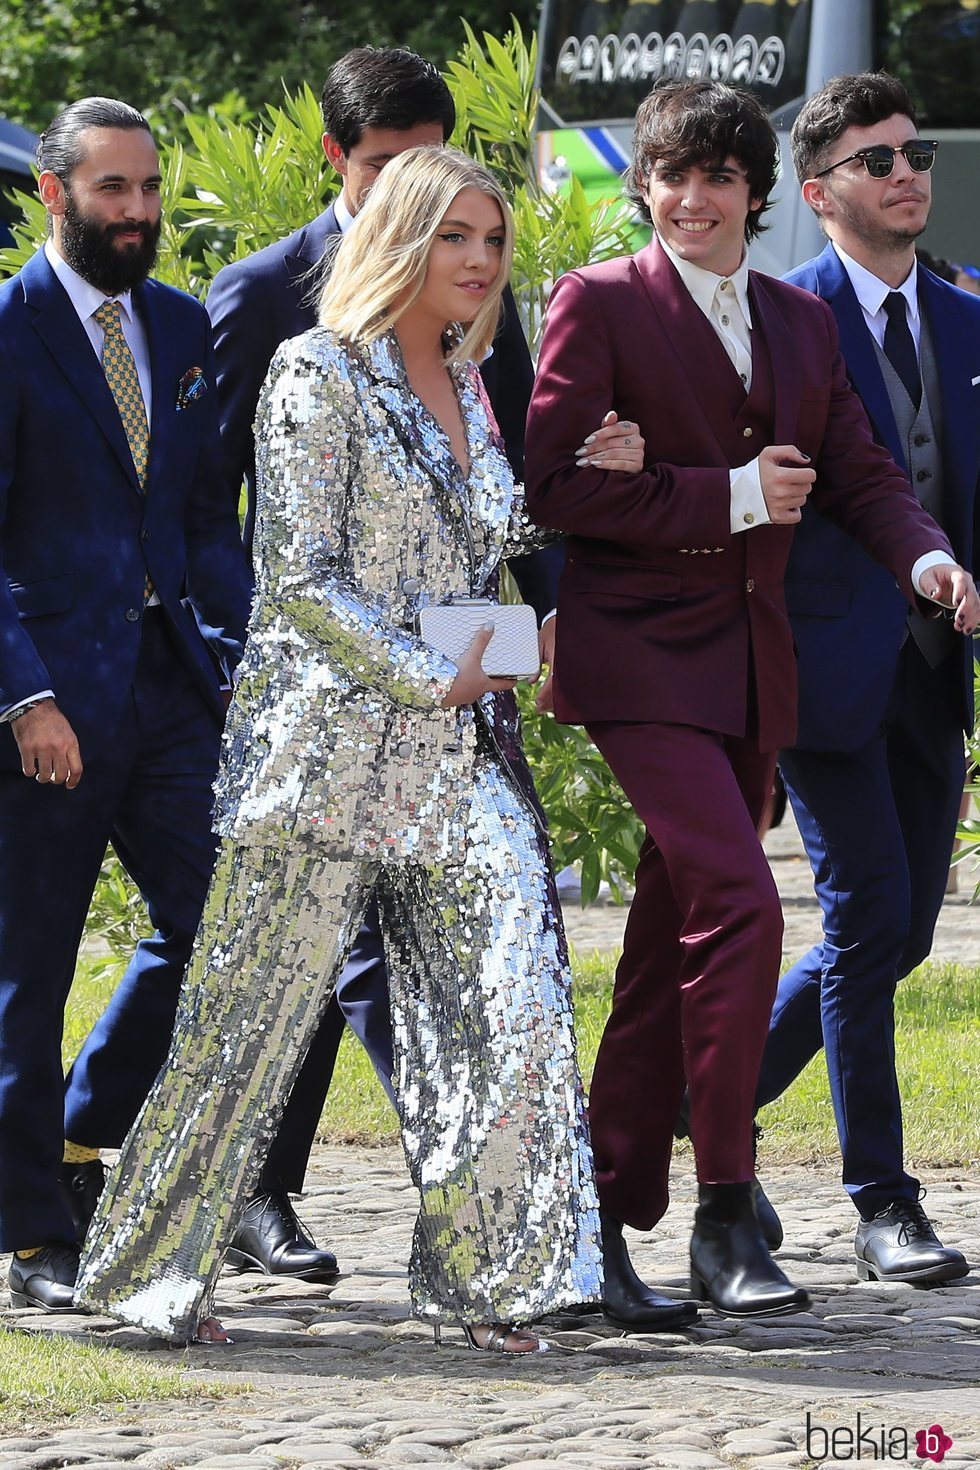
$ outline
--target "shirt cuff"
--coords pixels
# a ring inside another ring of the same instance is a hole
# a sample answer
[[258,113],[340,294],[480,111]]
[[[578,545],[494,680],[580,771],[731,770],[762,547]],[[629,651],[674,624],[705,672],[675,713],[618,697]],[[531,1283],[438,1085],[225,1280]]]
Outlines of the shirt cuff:
[[925,554],[916,560],[911,571],[911,579],[914,589],[920,595],[925,596],[920,585],[920,577],[927,570],[935,566],[945,565],[954,566],[959,565],[946,553],[939,550]]
[[758,457],[744,466],[730,470],[730,528],[733,535],[756,526],[771,523],[763,492]]
[[0,723],[10,722],[20,710],[29,705],[48,698],[54,698],[54,690],[46,689],[28,696],[7,708],[0,716]]
[[548,612],[541,620],[540,628],[542,628],[551,620],[556,617],[557,609],[555,608]]

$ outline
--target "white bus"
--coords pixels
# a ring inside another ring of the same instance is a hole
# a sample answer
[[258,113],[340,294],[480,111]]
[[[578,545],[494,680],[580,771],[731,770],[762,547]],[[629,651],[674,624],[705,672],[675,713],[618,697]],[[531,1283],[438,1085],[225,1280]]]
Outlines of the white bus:
[[768,231],[751,249],[755,267],[779,274],[817,252],[823,243],[814,218],[799,196],[788,148],[788,133],[803,101],[835,74],[882,68],[902,78],[916,101],[921,135],[941,141],[934,174],[932,217],[920,244],[932,254],[965,265],[980,265],[980,0],[544,0],[539,41],[539,82],[543,100],[538,152],[544,175],[559,178],[564,167],[579,175],[591,195],[610,197],[629,158],[632,118],[640,101],[659,79],[709,76],[749,87],[765,101],[780,137],[783,168]]

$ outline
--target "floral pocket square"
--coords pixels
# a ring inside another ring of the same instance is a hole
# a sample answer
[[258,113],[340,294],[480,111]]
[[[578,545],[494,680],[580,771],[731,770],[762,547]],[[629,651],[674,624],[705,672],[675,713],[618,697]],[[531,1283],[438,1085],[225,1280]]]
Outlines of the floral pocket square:
[[202,397],[207,390],[207,384],[203,371],[200,367],[196,366],[187,370],[181,379],[179,385],[176,405],[177,411],[184,410]]

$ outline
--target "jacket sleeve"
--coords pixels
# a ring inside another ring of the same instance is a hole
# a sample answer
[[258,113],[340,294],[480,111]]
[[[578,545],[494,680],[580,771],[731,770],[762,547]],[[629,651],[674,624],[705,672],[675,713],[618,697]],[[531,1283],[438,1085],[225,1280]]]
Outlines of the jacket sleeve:
[[234,262],[217,272],[205,304],[212,324],[215,351],[223,475],[229,499],[237,513],[243,482],[247,493],[244,539],[247,550],[251,551],[255,511],[255,450],[253,427],[260,391],[270,363],[280,341],[268,281],[245,262]]
[[350,362],[341,348],[320,332],[312,345],[308,335],[286,343],[276,355],[260,399],[256,425],[257,465],[257,520],[255,550],[258,596],[274,605],[302,638],[321,648],[331,666],[353,684],[374,689],[396,704],[425,710],[440,707],[458,672],[456,665],[412,633],[392,623],[381,608],[367,600],[351,576],[346,536],[351,498],[358,493],[360,477],[358,391],[349,375]]
[[4,388],[0,396],[0,716],[12,706],[20,703],[43,690],[53,687],[51,678],[20,618],[16,602],[6,570],[4,555],[4,531],[10,511],[9,499],[16,472],[20,382],[10,363],[7,350],[0,341],[0,359]]
[[230,672],[241,659],[252,591],[251,575],[240,532],[236,503],[229,498],[222,469],[214,359],[206,313],[196,302],[190,306],[198,320],[205,378],[210,388],[194,411],[205,415],[195,470],[184,511],[184,529],[187,571],[185,597],[193,609],[202,633],[223,666]]
[[[626,329],[602,299],[602,290],[580,273],[574,271],[559,280],[551,296],[527,426],[526,463],[527,508],[534,521],[578,536],[602,539],[638,548],[679,548],[707,540],[720,547],[730,542],[730,478],[727,466],[694,467],[651,460],[657,449],[652,425],[640,422],[647,441],[648,464],[636,474],[576,466],[575,457],[587,427],[597,426],[613,406],[625,414],[636,395],[617,382],[618,365],[627,346],[626,364],[629,374],[654,380],[661,369],[653,357],[643,358],[640,342],[620,343],[614,335]],[[669,384],[664,399],[669,412]]]

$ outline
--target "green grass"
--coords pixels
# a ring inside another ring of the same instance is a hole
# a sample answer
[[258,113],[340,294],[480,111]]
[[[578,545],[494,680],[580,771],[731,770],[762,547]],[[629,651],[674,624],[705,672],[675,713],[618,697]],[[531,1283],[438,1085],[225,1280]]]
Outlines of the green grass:
[[[980,970],[946,964],[926,964],[900,985],[896,1003],[896,1040],[900,1080],[905,1107],[906,1150],[911,1166],[968,1166],[980,1159],[980,1048],[977,1044],[977,1017],[980,1013]],[[822,1052],[785,1095],[759,1115],[767,1134],[763,1149],[768,1161],[801,1162],[836,1156],[837,1143]],[[358,1042],[348,1033],[342,1043],[335,1077],[319,1131],[324,1141],[375,1144],[397,1140],[396,1118]],[[580,1059],[585,1077],[589,1078],[608,1008],[615,959],[611,954],[574,955],[577,1025]],[[91,964],[82,961],[73,991],[66,1033],[66,1060],[74,1054],[110,991],[111,979],[92,979]]]
[[0,1434],[62,1425],[75,1414],[100,1409],[127,1423],[134,1405],[156,1401],[198,1398],[216,1398],[249,1391],[251,1385],[217,1384],[188,1379],[180,1360],[162,1363],[146,1353],[132,1353],[97,1344],[87,1345],[60,1338],[0,1328]]

